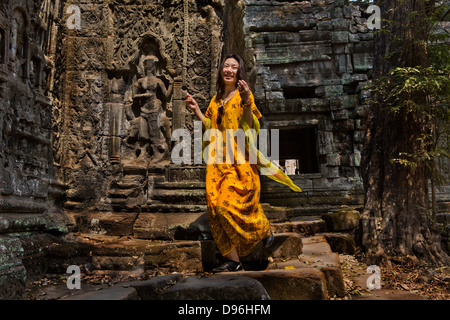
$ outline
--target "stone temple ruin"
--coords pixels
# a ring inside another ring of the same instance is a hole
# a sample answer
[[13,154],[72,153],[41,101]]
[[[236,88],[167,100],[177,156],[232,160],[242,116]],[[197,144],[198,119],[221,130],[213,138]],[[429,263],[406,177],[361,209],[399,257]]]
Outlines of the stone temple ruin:
[[[352,210],[361,208],[364,198],[360,173],[360,161],[366,120],[368,91],[365,87],[371,80],[373,35],[365,23],[369,16],[364,5],[343,0],[279,1],[168,0],[2,0],[0,7],[0,297],[21,297],[26,283],[47,272],[64,273],[67,265],[90,261],[100,269],[115,269],[80,247],[71,251],[58,241],[63,235],[76,234],[122,237],[143,240],[167,240],[177,253],[180,248],[176,241],[195,242],[208,239],[203,165],[174,165],[171,161],[172,131],[179,128],[194,130],[192,114],[186,109],[184,101],[187,92],[194,96],[204,111],[214,93],[217,68],[224,53],[237,52],[244,57],[256,103],[263,115],[262,127],[280,130],[280,163],[304,192],[297,195],[263,178],[261,201],[273,222],[292,221],[345,209]],[[448,211],[448,188],[442,187],[438,194],[440,211]],[[199,249],[197,244],[183,250],[184,255]],[[137,258],[130,263],[135,266],[140,263]]]

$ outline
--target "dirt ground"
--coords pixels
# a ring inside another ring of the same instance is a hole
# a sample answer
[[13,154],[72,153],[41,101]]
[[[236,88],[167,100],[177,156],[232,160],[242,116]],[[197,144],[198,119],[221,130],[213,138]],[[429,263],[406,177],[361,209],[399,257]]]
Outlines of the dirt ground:
[[353,255],[340,255],[341,266],[348,295],[345,299],[358,300],[450,300],[450,266],[438,268],[428,266],[426,263],[414,263],[412,259],[406,258],[397,261],[393,261],[391,269],[380,268],[381,274],[381,288],[369,290],[367,286],[368,278],[373,274],[367,272],[367,265],[359,261]]

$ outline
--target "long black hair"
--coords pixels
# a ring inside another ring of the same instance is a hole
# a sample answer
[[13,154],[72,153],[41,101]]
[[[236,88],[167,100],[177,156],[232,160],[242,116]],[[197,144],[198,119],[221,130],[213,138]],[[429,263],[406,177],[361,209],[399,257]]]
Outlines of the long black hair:
[[[242,80],[248,82],[246,73],[244,60],[237,54],[233,53],[228,55],[223,59],[218,71],[217,75],[216,88],[216,99],[219,100],[222,96],[224,92],[225,88],[225,85],[223,79],[223,70],[226,59],[233,58],[239,63],[239,66],[236,77],[237,77],[237,81]],[[237,88],[237,84],[236,82],[236,86]]]

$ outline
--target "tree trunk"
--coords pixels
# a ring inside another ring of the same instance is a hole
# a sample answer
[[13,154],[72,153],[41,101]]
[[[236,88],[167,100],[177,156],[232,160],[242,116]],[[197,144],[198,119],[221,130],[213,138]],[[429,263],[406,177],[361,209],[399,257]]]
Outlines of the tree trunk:
[[[386,264],[393,256],[413,256],[435,263],[448,262],[448,256],[441,251],[439,234],[435,230],[429,213],[428,188],[428,172],[424,162],[418,162],[415,167],[407,166],[391,161],[402,153],[416,154],[420,149],[422,141],[418,139],[430,129],[429,124],[421,115],[403,109],[395,114],[386,110],[384,96],[375,96],[377,103],[373,104],[369,113],[364,149],[362,155],[362,175],[366,194],[364,210],[362,216],[362,247],[370,259],[369,263]],[[427,66],[427,50],[426,45],[428,30],[425,9],[425,0],[407,0],[401,1],[383,0],[378,3],[381,10],[381,19],[389,21],[383,26],[384,31],[375,33],[374,44],[375,48],[373,76],[374,82],[388,75],[390,70],[396,67]],[[411,17],[411,12],[420,12]],[[426,97],[418,96],[417,101]]]

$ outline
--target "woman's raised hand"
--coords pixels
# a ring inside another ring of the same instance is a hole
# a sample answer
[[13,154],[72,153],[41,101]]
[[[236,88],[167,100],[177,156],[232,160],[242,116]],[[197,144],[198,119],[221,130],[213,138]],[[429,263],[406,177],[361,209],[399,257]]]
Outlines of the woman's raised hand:
[[205,124],[205,118],[197,103],[193,97],[187,93],[185,102],[187,107],[188,108],[193,111],[199,120],[202,121],[203,124]]
[[195,111],[199,109],[199,107],[196,101],[195,100],[191,95],[187,94],[186,99],[185,101],[186,105],[190,110]]
[[238,83],[238,89],[243,102],[245,104],[249,102],[250,94],[250,89],[248,84],[243,80],[239,80]]

